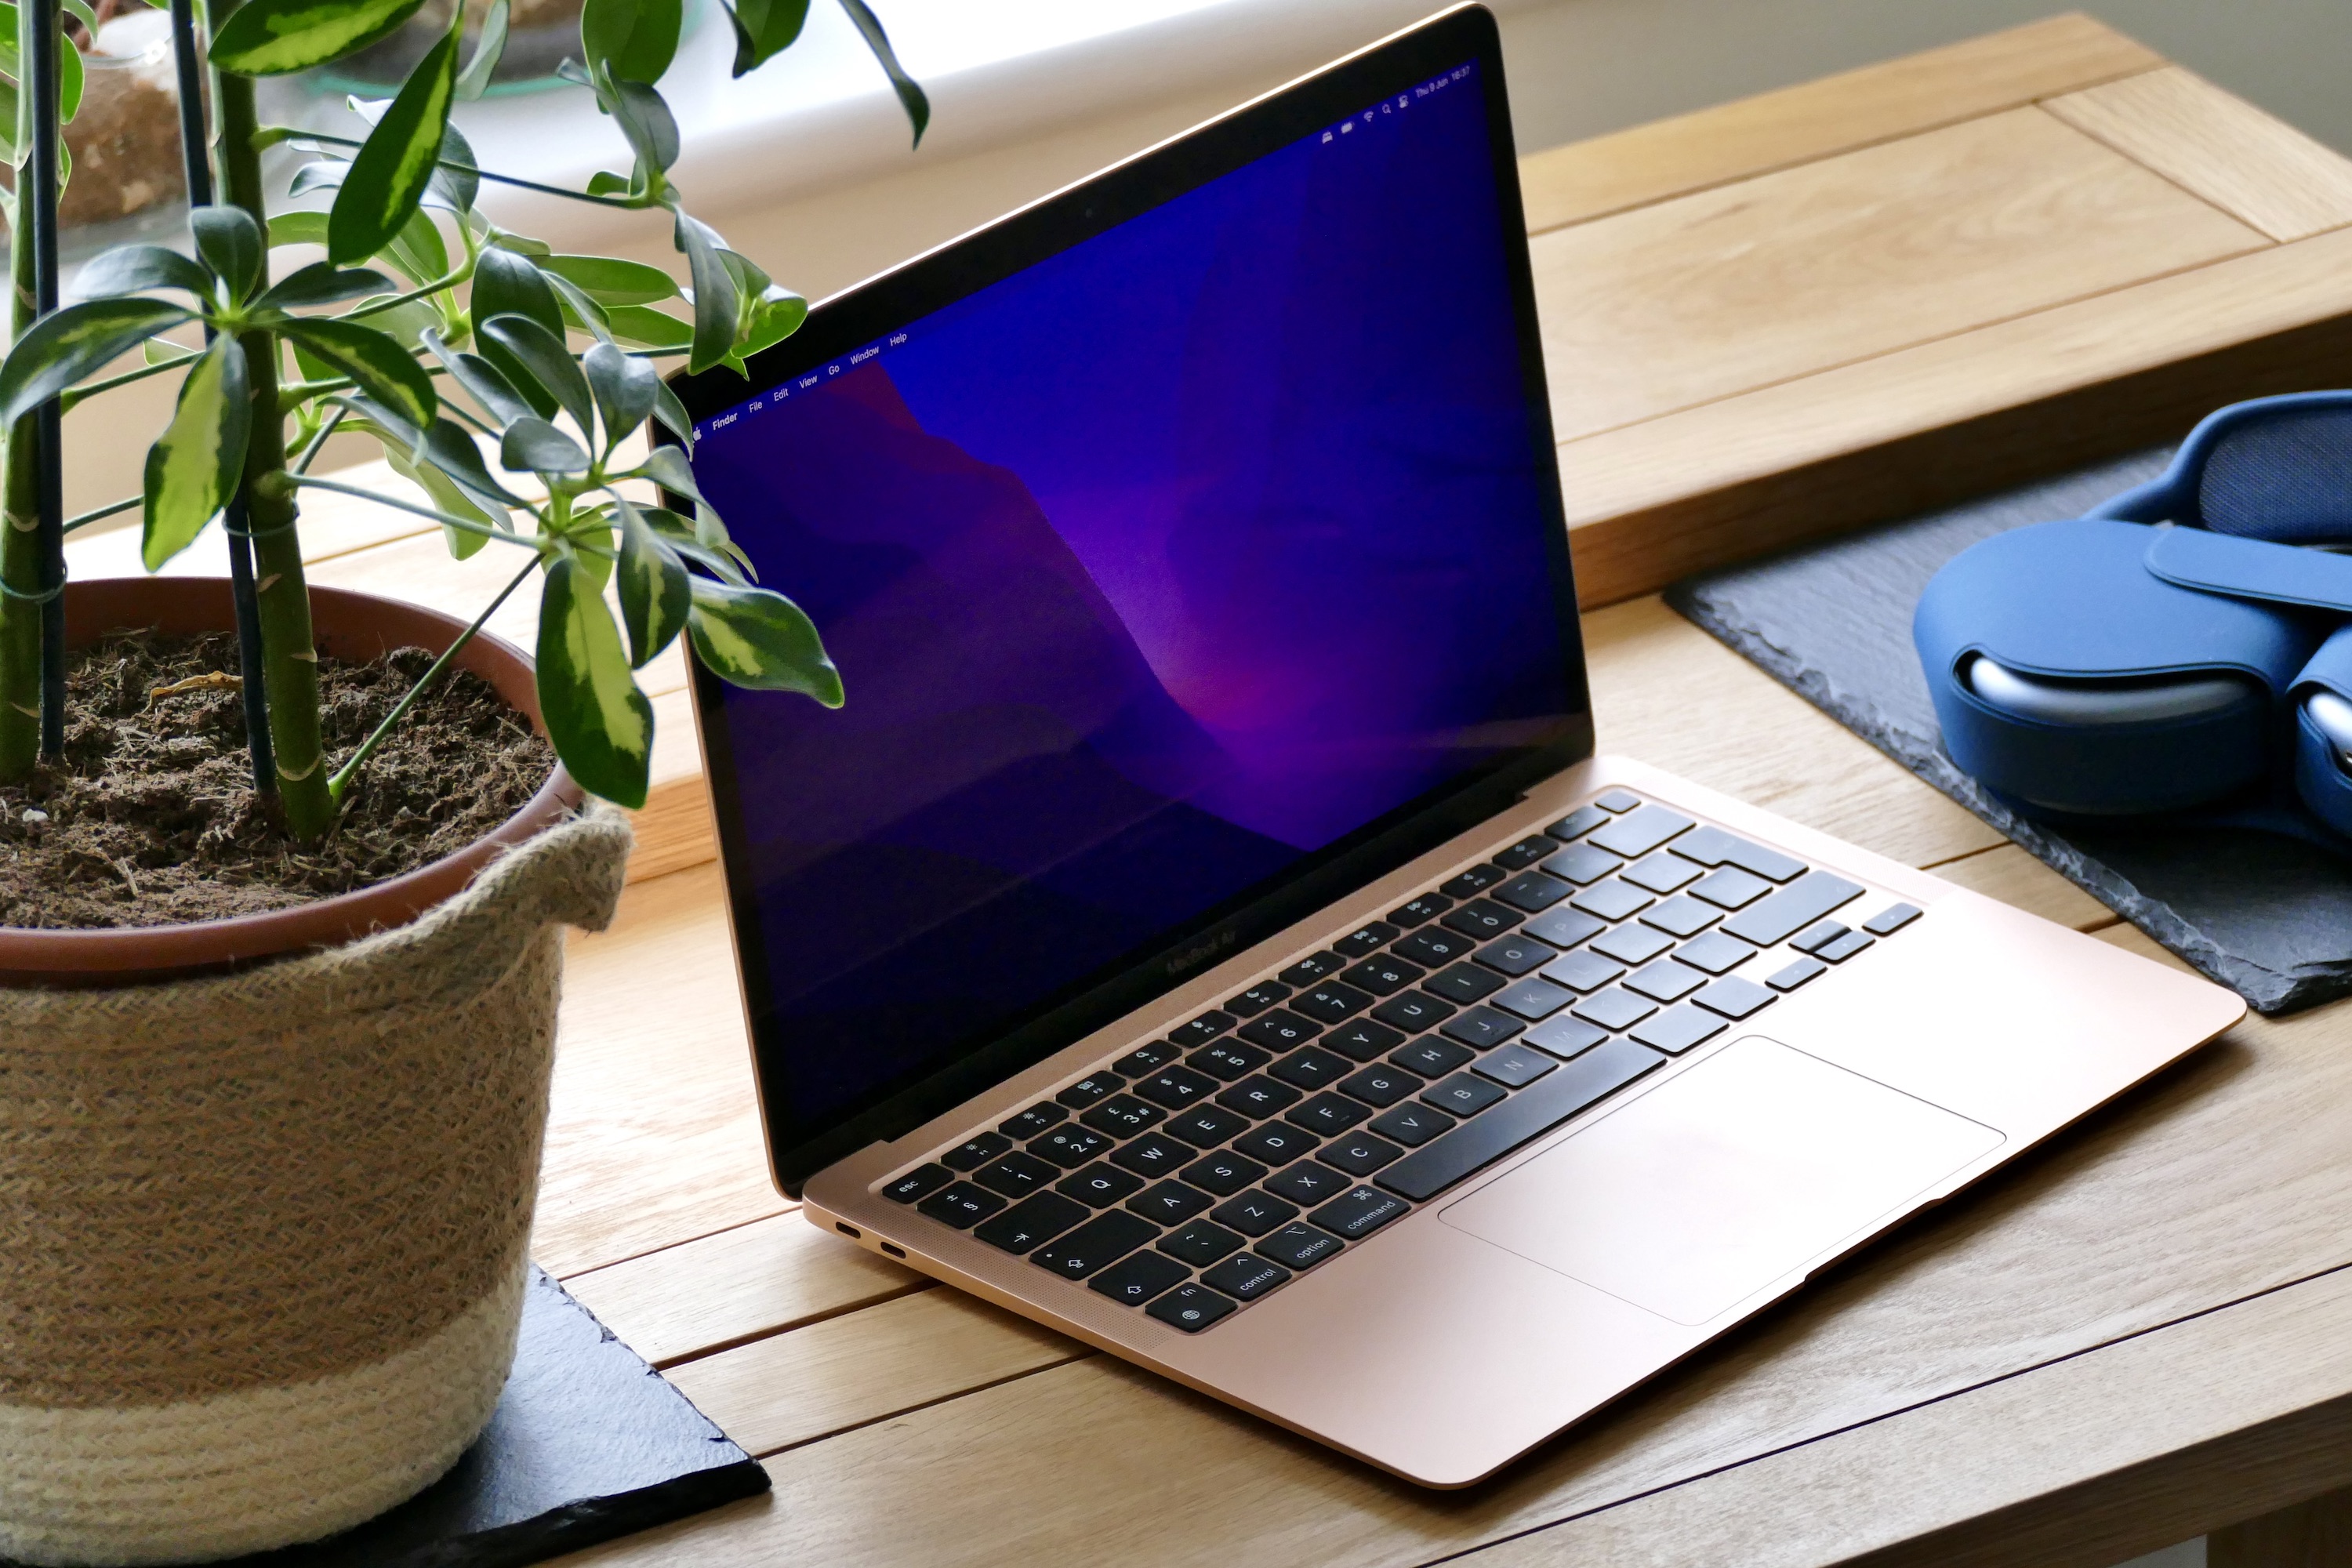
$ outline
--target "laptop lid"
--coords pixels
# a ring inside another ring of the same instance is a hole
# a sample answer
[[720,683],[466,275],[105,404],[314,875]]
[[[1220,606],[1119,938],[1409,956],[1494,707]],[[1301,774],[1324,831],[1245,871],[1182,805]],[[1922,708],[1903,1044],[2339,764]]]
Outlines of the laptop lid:
[[1591,721],[1496,33],[1486,10],[1460,7],[815,307],[802,331],[751,364],[682,380],[698,481],[761,576],[811,613],[844,677],[846,707],[727,687],[697,667],[695,692],[772,1165],[785,1191],[845,1153],[914,1128],[1482,820],[1591,750]]

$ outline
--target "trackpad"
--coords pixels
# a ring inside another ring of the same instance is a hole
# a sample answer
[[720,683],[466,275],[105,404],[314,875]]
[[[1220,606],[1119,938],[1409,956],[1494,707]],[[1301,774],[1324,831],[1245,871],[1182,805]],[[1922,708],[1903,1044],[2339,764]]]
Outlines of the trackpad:
[[1777,1279],[1885,1220],[1929,1188],[2002,1143],[1999,1131],[1767,1038],[1748,1037],[1441,1213],[1444,1223],[1675,1321],[1706,1324]]

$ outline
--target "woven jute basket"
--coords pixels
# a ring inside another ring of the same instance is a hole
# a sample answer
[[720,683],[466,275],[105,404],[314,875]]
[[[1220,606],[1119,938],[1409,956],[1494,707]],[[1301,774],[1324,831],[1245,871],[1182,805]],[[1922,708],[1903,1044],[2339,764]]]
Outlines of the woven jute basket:
[[47,1565],[199,1562],[323,1537],[394,1506],[443,1474],[479,1433],[499,1398],[513,1354],[547,1106],[564,925],[603,929],[619,899],[631,836],[623,814],[602,806],[531,837],[413,922],[342,946],[203,979],[107,988],[0,990],[0,1555]]

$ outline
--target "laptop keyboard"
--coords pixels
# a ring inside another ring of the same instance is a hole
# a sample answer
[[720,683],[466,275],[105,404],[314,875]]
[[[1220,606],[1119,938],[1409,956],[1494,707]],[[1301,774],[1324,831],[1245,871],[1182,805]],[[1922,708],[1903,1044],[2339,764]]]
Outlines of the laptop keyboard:
[[1906,926],[1921,911],[1898,902],[1851,928],[1831,918],[1865,890],[1852,881],[1615,788],[1556,823],[1454,874],[1377,920],[883,1185],[884,1195],[1186,1332],[1204,1330],[1431,1201],[1487,1165]]

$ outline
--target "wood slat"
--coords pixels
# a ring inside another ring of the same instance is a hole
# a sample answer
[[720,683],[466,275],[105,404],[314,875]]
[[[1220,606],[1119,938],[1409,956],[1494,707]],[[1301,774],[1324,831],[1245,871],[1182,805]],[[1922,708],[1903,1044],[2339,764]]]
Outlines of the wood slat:
[[2266,247],[2267,238],[2103,144],[2029,106],[1538,237],[1531,245],[1556,435],[1564,442]]
[[2302,1501],[2266,1516],[2211,1531],[2207,1543],[2206,1568],[2336,1568],[2352,1561],[2352,1488],[2344,1488]]
[[2352,161],[2182,68],[2169,67],[2043,102],[2042,110],[2115,149],[2276,240],[2300,239],[2352,223]]
[[1530,232],[1545,230],[2012,108],[2164,64],[2163,58],[2082,14],[2070,14],[1531,155],[1522,161],[1522,184]]
[[2063,925],[2087,931],[2115,923],[2118,917],[2100,901],[2013,844],[2005,844],[1986,851],[1929,868],[1941,878]]

